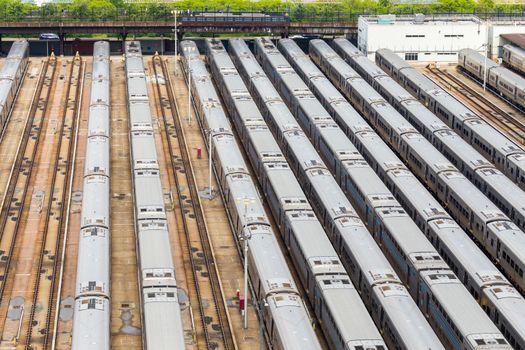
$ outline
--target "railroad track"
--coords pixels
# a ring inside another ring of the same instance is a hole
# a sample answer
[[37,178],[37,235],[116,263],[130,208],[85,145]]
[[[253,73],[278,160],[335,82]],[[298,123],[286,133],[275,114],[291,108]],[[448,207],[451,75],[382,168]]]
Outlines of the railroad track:
[[57,61],[46,61],[43,65],[41,74],[31,106],[27,123],[20,142],[15,160],[1,207],[0,218],[0,305],[4,305],[4,299],[9,270],[11,263],[18,231],[21,222],[21,218],[25,203],[31,176],[36,157],[43,124],[47,113],[51,90],[56,79]]
[[193,286],[199,302],[198,307],[204,332],[207,349],[235,349],[235,343],[228,317],[219,277],[214,260],[214,255],[207,228],[194,175],[181,121],[181,117],[172,92],[171,83],[165,62],[159,56],[155,56],[151,61],[152,71],[155,75],[156,94],[158,99],[171,166],[176,187],[180,214],[192,269]]
[[[138,330],[142,329],[142,314],[143,310],[140,300],[138,275],[140,275],[137,255],[138,243],[135,232],[133,205],[133,196],[127,194],[133,193],[132,173],[130,169],[130,146],[128,116],[128,110],[126,100],[127,95],[123,61],[117,60],[112,60],[110,68],[111,85],[110,83],[111,115],[110,127],[111,133],[110,143],[111,151],[111,196],[110,203],[111,223],[110,230],[113,242],[121,242],[111,246],[111,300],[112,314],[114,318],[119,318],[128,328],[133,327]],[[143,342],[142,333],[134,335],[127,332],[113,332],[111,338],[112,349],[116,350],[123,349],[129,350],[140,349]],[[119,322],[113,322],[112,328],[120,327]],[[127,320],[126,315],[132,318]]]
[[57,150],[53,162],[53,172],[50,185],[51,191],[47,201],[46,214],[41,244],[38,255],[36,279],[34,281],[33,296],[26,335],[25,350],[38,349],[47,349],[50,337],[50,327],[53,323],[54,310],[56,306],[55,299],[59,281],[56,279],[61,251],[65,219],[68,214],[66,211],[68,198],[68,190],[71,185],[70,171],[73,162],[74,136],[78,121],[78,106],[80,87],[82,83],[82,74],[84,69],[82,60],[77,55],[71,64],[68,82],[66,88],[66,99],[63,104],[62,115],[59,133]]
[[457,91],[460,95],[464,97],[464,101],[471,107],[487,122],[498,127],[500,131],[504,133],[517,143],[523,145],[525,144],[525,124],[515,116],[505,111],[487,98],[479,93],[448,71],[433,67],[427,67],[428,72],[427,77],[446,90],[451,89]]

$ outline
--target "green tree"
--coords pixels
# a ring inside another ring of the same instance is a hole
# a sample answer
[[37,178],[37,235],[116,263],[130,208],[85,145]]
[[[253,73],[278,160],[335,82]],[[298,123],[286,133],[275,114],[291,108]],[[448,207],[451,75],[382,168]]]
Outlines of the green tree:
[[450,12],[472,12],[475,8],[477,3],[473,0],[440,0],[439,2],[442,7],[442,10]]
[[477,5],[477,10],[481,12],[489,12],[494,10],[495,8],[495,4],[494,0],[478,0]]
[[16,21],[21,19],[25,16],[27,12],[25,7],[20,0],[0,0],[0,18],[6,21]]

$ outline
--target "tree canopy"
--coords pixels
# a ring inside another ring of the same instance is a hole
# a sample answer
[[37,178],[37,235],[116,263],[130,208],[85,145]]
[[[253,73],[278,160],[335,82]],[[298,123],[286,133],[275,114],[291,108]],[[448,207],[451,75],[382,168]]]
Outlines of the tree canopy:
[[283,2],[279,0],[180,0],[173,2],[147,2],[140,0],[136,2],[120,0],[73,0],[69,2],[59,2],[47,3],[39,7],[33,4],[25,3],[20,0],[0,0],[0,16],[2,20],[17,21],[27,18],[54,20],[112,20],[117,19],[140,20],[170,20],[172,9],[198,11],[287,11],[292,21],[318,20],[323,21],[353,19],[358,13],[381,14],[391,13],[397,14],[422,12],[427,14],[449,12],[479,13],[492,12],[523,12],[525,7],[522,5],[496,4],[494,0],[439,0],[434,4],[395,4],[390,0],[342,0],[337,3],[312,3],[304,4],[293,2]]

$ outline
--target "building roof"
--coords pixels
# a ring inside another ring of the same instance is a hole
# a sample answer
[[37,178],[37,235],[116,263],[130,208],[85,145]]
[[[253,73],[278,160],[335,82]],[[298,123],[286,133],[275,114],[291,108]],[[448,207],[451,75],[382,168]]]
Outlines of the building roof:
[[501,34],[501,37],[522,48],[525,49],[525,34],[523,33],[510,33],[508,34]]
[[481,20],[476,16],[468,14],[450,15],[426,15],[422,14],[408,15],[394,15],[391,14],[387,15],[360,16],[360,19],[372,24],[388,24],[417,25],[445,25],[449,24],[456,25],[469,25],[481,23]]

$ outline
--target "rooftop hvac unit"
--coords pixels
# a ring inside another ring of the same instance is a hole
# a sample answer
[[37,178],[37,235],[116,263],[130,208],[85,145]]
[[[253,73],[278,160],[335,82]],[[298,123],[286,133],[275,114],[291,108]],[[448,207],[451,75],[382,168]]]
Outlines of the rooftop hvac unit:
[[416,13],[414,19],[414,24],[424,24],[425,20],[425,15],[421,13]]
[[379,15],[377,18],[377,23],[380,24],[393,24],[395,21],[397,16],[390,14],[386,15]]

